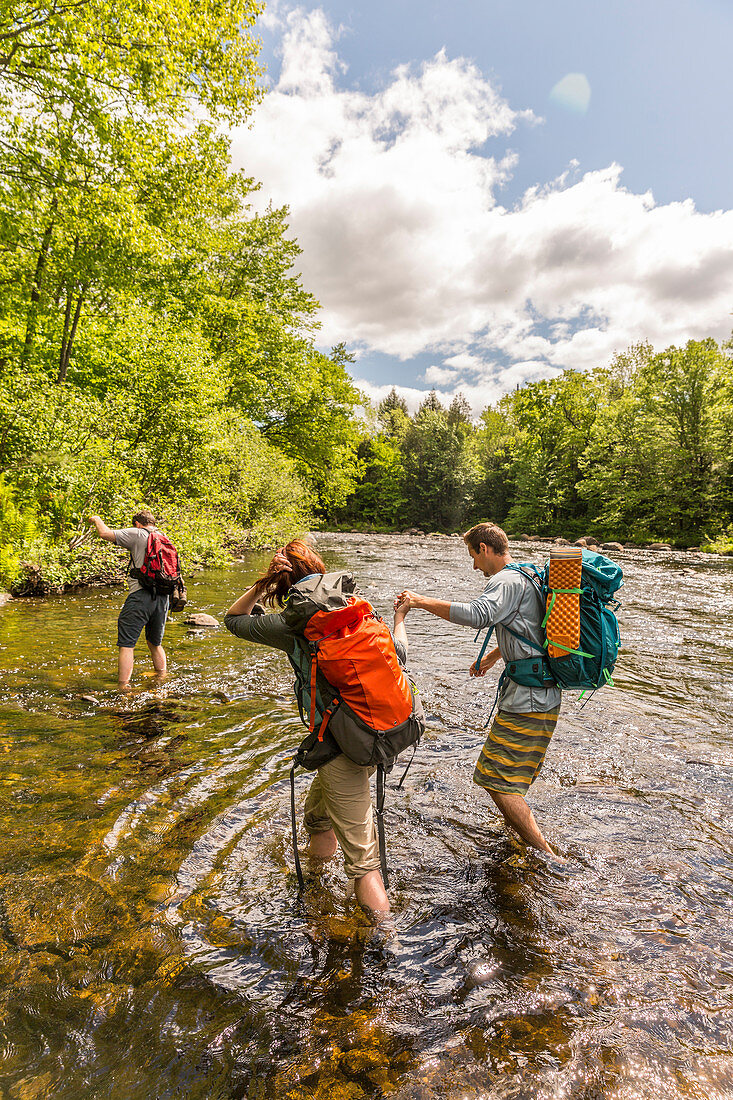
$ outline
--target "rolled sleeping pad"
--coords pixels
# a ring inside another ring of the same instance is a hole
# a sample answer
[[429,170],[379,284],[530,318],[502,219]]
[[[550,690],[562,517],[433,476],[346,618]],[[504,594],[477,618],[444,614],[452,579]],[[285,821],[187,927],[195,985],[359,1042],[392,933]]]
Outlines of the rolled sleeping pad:
[[582,548],[551,549],[548,575],[548,585],[546,629],[549,655],[554,658],[561,658],[569,655],[569,651],[578,650],[580,643],[580,593],[583,560]]

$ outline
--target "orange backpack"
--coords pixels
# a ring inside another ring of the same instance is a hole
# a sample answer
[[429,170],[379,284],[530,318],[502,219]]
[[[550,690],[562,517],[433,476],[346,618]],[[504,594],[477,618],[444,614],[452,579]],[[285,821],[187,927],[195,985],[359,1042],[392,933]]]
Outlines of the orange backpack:
[[[309,729],[313,732],[315,723],[316,677],[318,668],[338,693],[340,705],[346,704],[376,735],[392,730],[409,719],[413,711],[413,695],[407,675],[400,666],[389,629],[366,600],[350,595],[346,607],[336,610],[315,612],[304,629],[305,638],[311,643],[311,705]],[[329,718],[324,715],[317,738],[321,741]]]

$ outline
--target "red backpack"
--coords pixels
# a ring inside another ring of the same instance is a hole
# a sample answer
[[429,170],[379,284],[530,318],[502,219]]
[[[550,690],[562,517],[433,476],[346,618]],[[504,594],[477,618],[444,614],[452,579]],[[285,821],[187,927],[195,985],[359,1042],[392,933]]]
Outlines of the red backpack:
[[187,595],[180,568],[178,552],[171,540],[163,533],[155,529],[149,533],[143,562],[140,568],[130,567],[129,574],[139,581],[143,587],[157,597],[167,595],[171,598],[169,608],[173,612],[182,610],[187,601]]

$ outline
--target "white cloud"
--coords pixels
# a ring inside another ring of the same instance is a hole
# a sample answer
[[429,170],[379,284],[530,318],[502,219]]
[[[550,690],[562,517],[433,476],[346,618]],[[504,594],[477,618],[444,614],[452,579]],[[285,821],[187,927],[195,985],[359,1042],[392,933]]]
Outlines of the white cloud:
[[530,113],[514,111],[472,62],[441,53],[421,63],[396,69],[381,89],[371,95],[344,87],[336,34],[322,12],[295,9],[282,17],[282,74],[256,113],[253,127],[234,133],[234,163],[263,182],[262,195],[291,208],[291,227],[303,250],[300,262],[304,283],[322,302],[323,344],[341,342],[404,359],[426,352],[442,357],[424,374],[426,383],[464,391],[472,402],[484,393],[501,395],[535,370],[551,374],[564,367],[587,368],[608,360],[613,352],[643,338],[658,346],[730,332],[733,303],[733,210],[701,215],[690,201],[657,206],[651,194],[634,194],[623,187],[619,165],[578,177],[574,171],[528,192],[513,210],[498,205],[496,194],[515,162],[505,143],[515,126],[536,121]]
[[449,384],[455,381],[459,376],[458,370],[447,367],[439,367],[434,365],[427,368],[421,379],[431,385],[438,385]]

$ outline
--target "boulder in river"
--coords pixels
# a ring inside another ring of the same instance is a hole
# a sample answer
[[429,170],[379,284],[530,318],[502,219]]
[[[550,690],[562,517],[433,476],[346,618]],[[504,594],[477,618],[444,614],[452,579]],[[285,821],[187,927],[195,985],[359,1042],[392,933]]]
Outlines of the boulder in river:
[[647,545],[646,549],[655,550],[664,550],[671,551],[672,549],[671,545],[659,542],[653,543]]
[[613,551],[617,552],[625,550],[624,549],[623,545],[617,542],[608,542],[602,544],[601,548],[605,551]]
[[185,624],[197,628],[214,628],[220,625],[219,621],[213,616],[203,613],[195,613],[188,616],[184,619]]
[[567,546],[571,545],[567,539],[560,537],[554,539],[554,544],[558,546]]
[[532,540],[529,535],[525,533],[522,533],[517,536],[517,541],[522,542],[528,542]]
[[581,538],[576,540],[573,545],[583,548],[588,548],[588,543],[585,538]]

